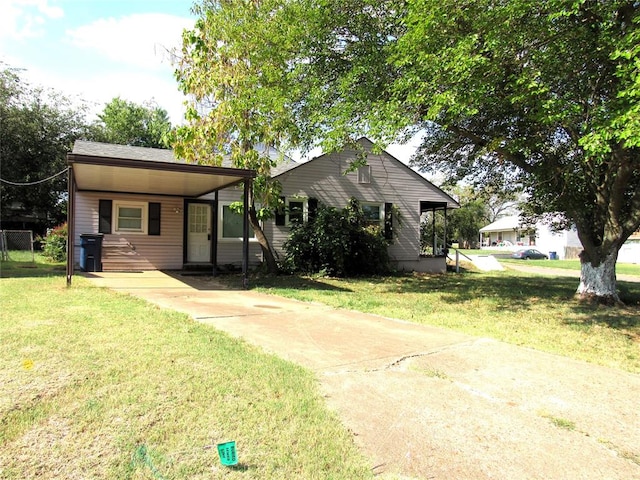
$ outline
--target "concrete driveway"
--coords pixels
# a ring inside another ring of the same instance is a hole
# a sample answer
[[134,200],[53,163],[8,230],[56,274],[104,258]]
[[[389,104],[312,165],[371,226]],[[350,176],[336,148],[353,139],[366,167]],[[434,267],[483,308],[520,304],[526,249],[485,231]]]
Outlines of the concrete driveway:
[[209,278],[172,276],[159,272],[136,273],[101,273],[86,275],[96,284],[146,299],[162,307],[182,311],[203,322],[316,372],[321,392],[354,436],[354,441],[370,459],[372,471],[383,478],[456,479],[640,479],[640,376],[490,340],[463,335],[452,331],[246,291],[225,289]]

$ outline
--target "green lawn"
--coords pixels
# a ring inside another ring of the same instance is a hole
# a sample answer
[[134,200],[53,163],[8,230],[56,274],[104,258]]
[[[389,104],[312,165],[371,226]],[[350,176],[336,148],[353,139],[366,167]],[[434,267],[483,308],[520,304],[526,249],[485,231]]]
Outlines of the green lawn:
[[640,284],[619,282],[622,299],[628,303],[626,308],[610,308],[581,303],[573,299],[578,279],[561,277],[538,276],[511,271],[489,273],[472,273],[437,275],[411,274],[385,277],[352,279],[304,278],[294,276],[260,277],[252,281],[253,288],[257,290],[313,302],[452,329],[473,335],[493,338],[518,345],[529,347],[633,372],[640,373]]
[[[580,262],[578,258],[571,260],[527,260],[527,265],[548,267],[580,271]],[[510,254],[510,252],[493,250],[462,250],[461,248],[460,252],[466,255],[495,255],[500,262],[511,263],[521,263],[525,262],[524,260],[505,258],[501,256]],[[617,263],[616,268],[616,273],[619,274],[640,276],[640,264]],[[452,258],[456,255],[453,250],[450,254]]]
[[[274,479],[346,479],[373,478],[370,468],[335,415],[326,409],[312,373],[255,349],[210,327],[196,323],[183,314],[166,311],[139,300],[92,286],[87,280],[77,276],[71,289],[65,286],[64,275],[52,275],[50,268],[25,269],[3,263],[0,284],[1,318],[0,331],[0,479],[100,478],[129,479],[198,479],[225,478]],[[229,440],[236,440],[240,465],[233,468],[221,466],[215,444]]]
[[[510,263],[517,263],[515,264],[526,262],[525,265],[539,266],[543,267],[565,269],[569,270],[580,271],[580,260],[529,260],[507,259],[499,258],[499,262]],[[640,265],[636,264],[618,263],[616,266],[616,273],[619,275],[629,275],[640,276]]]

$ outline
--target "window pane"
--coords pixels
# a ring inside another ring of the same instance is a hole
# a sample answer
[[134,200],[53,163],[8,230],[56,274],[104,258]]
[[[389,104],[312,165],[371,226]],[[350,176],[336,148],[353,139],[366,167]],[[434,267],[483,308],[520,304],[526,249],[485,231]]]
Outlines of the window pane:
[[[243,238],[243,216],[232,211],[229,206],[223,206],[222,213],[223,218],[222,221],[222,238]],[[251,226],[249,228],[249,238],[253,238],[254,236]]]
[[223,206],[223,217],[222,234],[223,238],[241,238],[243,234],[243,220],[242,216],[232,211],[229,206]]
[[362,205],[362,209],[366,220],[371,223],[380,223],[380,205]]
[[303,223],[303,214],[304,202],[300,201],[291,202],[290,200],[289,205],[289,219],[290,223]]
[[371,183],[371,168],[369,165],[365,165],[358,168],[358,183],[364,184],[368,184]]
[[118,223],[118,229],[137,230],[141,230],[141,220],[139,219],[135,219],[119,218]]
[[142,207],[135,207],[117,206],[117,230],[138,231],[143,231],[142,220]]
[[209,213],[209,206],[204,204],[189,204],[189,229],[190,233],[207,233],[209,228],[209,219],[207,214]]

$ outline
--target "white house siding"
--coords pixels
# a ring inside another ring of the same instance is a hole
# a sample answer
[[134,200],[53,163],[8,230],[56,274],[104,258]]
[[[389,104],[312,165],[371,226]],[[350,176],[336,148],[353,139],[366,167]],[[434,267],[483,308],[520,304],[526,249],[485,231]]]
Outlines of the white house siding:
[[577,251],[578,253],[582,250],[582,246],[577,235],[577,231],[573,228],[556,232],[551,231],[548,227],[542,224],[536,224],[536,248],[551,257],[551,252],[555,252],[558,259],[563,260],[574,256],[571,252]]
[[[340,152],[322,156],[300,165],[277,177],[283,188],[282,195],[287,198],[297,196],[317,199],[320,203],[339,208],[346,206],[348,199],[355,196],[360,202],[385,203],[392,203],[400,213],[402,224],[398,226],[398,218],[394,214],[394,242],[389,249],[390,258],[401,268],[420,270],[420,201],[442,202],[447,200],[442,192],[419,175],[386,153],[368,154],[367,162],[371,167],[371,184],[358,183],[358,173],[354,172],[343,175],[350,163],[356,159],[356,153],[353,149]],[[265,228],[277,249],[281,252],[281,245],[289,236],[289,228],[285,226],[276,226],[271,220]]]
[[133,234],[105,234],[103,238],[103,259],[108,250],[121,252],[122,261],[106,262],[111,264],[111,269],[132,269],[143,270],[166,269],[182,269],[183,259],[183,199],[175,197],[89,192],[77,192],[75,197],[74,262],[79,266],[80,258],[80,234],[98,234],[99,211],[99,199],[124,200],[135,202],[157,202],[161,204],[161,224],[160,235]]
[[[218,230],[218,251],[217,262],[219,266],[231,265],[239,268],[242,264],[242,240],[221,239],[221,227],[219,223]],[[218,196],[218,214],[217,218],[220,219],[222,214],[221,209],[223,204],[242,201],[243,187],[232,187],[225,189],[219,191]],[[259,265],[262,261],[262,254],[260,246],[257,241],[249,239],[249,265],[253,267]],[[200,198],[213,201],[215,197],[213,193]]]
[[640,229],[626,241],[623,245],[619,251],[618,256],[618,263],[627,263],[640,264]]

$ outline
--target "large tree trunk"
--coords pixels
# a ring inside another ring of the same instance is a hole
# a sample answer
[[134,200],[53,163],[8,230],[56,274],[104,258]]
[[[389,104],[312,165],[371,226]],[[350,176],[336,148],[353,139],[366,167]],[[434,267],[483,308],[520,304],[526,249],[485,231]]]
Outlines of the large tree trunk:
[[594,300],[605,304],[612,305],[621,303],[617,290],[616,274],[615,270],[618,252],[615,248],[601,259],[590,259],[583,250],[581,257],[581,271],[580,282],[576,293],[581,299],[590,300]]
[[257,240],[262,250],[264,260],[266,264],[268,273],[273,274],[278,273],[278,267],[273,250],[267,237],[266,237],[257,217],[255,208],[252,204],[249,209],[249,222],[252,227]]

